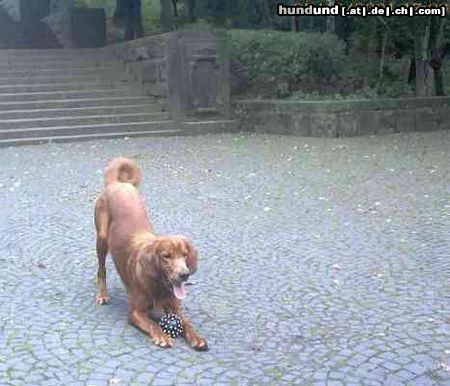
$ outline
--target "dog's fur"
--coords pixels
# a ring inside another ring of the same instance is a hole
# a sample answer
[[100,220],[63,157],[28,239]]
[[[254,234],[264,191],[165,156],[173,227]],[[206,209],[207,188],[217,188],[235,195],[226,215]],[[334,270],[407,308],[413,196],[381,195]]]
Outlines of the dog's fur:
[[105,187],[95,204],[95,225],[97,234],[98,282],[97,304],[108,304],[109,298],[106,283],[105,260],[109,250],[118,272],[128,292],[129,307],[128,314],[129,322],[148,334],[154,343],[161,347],[173,347],[173,340],[163,332],[158,324],[149,317],[149,312],[172,312],[181,316],[186,339],[192,347],[198,350],[208,350],[208,342],[199,336],[181,309],[181,301],[175,296],[177,288],[183,288],[189,275],[197,270],[197,252],[191,241],[183,236],[164,236],[156,235],[148,216],[143,199],[137,190],[138,185],[142,182],[142,173],[134,162],[125,158],[118,158],[111,161],[107,167],[104,175]]

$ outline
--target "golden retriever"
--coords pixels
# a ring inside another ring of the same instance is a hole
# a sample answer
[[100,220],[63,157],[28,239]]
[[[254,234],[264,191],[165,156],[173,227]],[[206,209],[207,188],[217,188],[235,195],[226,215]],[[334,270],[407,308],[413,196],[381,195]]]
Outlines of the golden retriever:
[[98,289],[96,300],[98,304],[107,304],[109,299],[106,283],[105,261],[109,250],[119,274],[128,292],[128,321],[147,334],[157,346],[168,348],[173,346],[173,339],[164,333],[158,323],[149,316],[151,312],[171,312],[179,315],[182,321],[185,339],[195,350],[208,351],[208,342],[199,336],[181,309],[181,301],[187,294],[187,279],[197,270],[197,252],[191,241],[183,236],[168,236],[156,235],[149,219],[143,199],[136,188],[142,181],[142,172],[132,160],[124,158],[116,158],[109,163],[104,174],[104,189],[95,204],[95,225],[97,237],[96,245],[98,261],[97,285]]

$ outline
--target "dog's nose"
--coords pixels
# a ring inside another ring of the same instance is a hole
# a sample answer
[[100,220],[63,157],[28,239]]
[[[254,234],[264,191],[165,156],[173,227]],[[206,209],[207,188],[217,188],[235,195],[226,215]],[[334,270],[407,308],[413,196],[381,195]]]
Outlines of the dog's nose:
[[189,273],[184,273],[179,275],[179,279],[182,281],[187,281],[189,277]]

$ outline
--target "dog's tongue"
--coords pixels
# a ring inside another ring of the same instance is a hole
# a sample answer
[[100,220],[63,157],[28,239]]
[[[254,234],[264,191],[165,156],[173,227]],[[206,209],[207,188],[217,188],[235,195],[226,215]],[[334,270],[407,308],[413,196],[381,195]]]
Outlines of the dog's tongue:
[[187,294],[187,289],[185,284],[183,281],[183,283],[175,285],[173,285],[173,292],[176,298],[181,300],[185,298]]

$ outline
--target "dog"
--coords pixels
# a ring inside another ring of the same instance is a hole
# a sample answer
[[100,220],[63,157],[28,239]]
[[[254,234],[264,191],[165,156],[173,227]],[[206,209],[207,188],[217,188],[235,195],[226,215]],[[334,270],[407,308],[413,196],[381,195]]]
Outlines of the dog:
[[96,303],[100,305],[110,302],[106,282],[106,271],[105,262],[108,252],[111,254],[117,271],[127,290],[128,296],[128,322],[148,335],[157,346],[165,348],[173,347],[174,340],[164,333],[158,323],[151,318],[150,314],[169,312],[179,315],[183,324],[185,340],[196,350],[205,351],[209,349],[207,341],[199,336],[181,308],[181,300],[186,297],[188,277],[197,271],[197,252],[192,242],[185,236],[171,236],[157,235],[149,218],[143,198],[137,190],[143,179],[142,173],[134,161],[126,158],[116,158],[110,162],[104,173],[104,189],[95,203],[95,211],[96,247],[98,262]]

